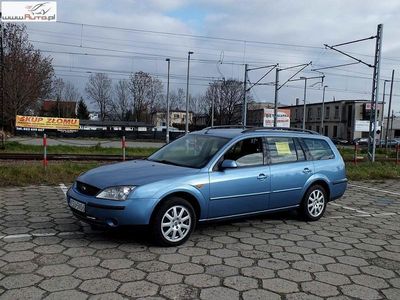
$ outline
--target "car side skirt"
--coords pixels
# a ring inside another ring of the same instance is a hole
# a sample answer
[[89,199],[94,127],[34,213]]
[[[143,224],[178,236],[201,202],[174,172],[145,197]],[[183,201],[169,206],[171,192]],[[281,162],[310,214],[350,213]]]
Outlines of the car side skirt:
[[251,216],[268,213],[271,212],[281,211],[294,209],[299,207],[301,205],[299,204],[297,205],[289,206],[271,209],[264,210],[255,212],[253,212],[238,214],[224,216],[212,218],[205,219],[201,219],[197,222],[203,222],[220,220],[236,218],[238,218],[246,216]]

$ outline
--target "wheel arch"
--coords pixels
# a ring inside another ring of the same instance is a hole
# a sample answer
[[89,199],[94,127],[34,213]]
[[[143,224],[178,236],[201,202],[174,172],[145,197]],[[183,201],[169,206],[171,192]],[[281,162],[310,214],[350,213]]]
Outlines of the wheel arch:
[[308,190],[313,186],[318,185],[322,186],[325,190],[327,194],[327,201],[329,201],[330,200],[331,192],[329,184],[325,180],[321,179],[317,179],[309,183],[303,194],[302,200],[304,200],[304,198]]
[[161,206],[167,201],[170,199],[175,197],[184,199],[189,202],[192,206],[195,212],[196,216],[196,220],[199,220],[201,215],[201,207],[199,202],[197,198],[192,194],[188,192],[184,191],[176,191],[164,196],[156,205],[153,210],[150,219],[150,223],[152,223],[156,213]]

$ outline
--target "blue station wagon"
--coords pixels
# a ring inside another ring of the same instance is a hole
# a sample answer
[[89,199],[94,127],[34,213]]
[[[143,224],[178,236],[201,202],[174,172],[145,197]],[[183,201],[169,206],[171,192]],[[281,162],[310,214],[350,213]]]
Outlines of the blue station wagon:
[[295,209],[308,221],[315,221],[322,217],[328,202],[339,198],[344,194],[347,184],[344,161],[335,146],[329,138],[310,131],[295,129],[269,128],[234,128],[213,127],[188,134],[165,146],[146,159],[129,161],[98,167],[80,175],[67,194],[67,201],[75,216],[93,226],[114,227],[129,225],[149,225],[154,239],[157,243],[167,246],[173,246],[185,243],[198,222],[240,217],[263,213]]

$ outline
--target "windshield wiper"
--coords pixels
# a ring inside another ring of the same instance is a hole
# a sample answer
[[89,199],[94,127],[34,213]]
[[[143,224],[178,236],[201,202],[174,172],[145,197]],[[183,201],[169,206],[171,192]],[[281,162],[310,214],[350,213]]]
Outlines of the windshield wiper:
[[166,160],[152,160],[152,161],[165,164],[174,165],[174,166],[187,167],[186,165],[181,164],[173,162]]

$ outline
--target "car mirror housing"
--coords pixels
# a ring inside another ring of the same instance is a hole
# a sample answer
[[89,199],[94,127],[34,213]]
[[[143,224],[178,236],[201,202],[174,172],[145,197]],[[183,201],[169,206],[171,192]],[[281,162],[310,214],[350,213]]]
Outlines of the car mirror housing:
[[236,162],[237,161],[231,160],[224,160],[221,165],[221,169],[228,169],[237,168],[238,166]]

